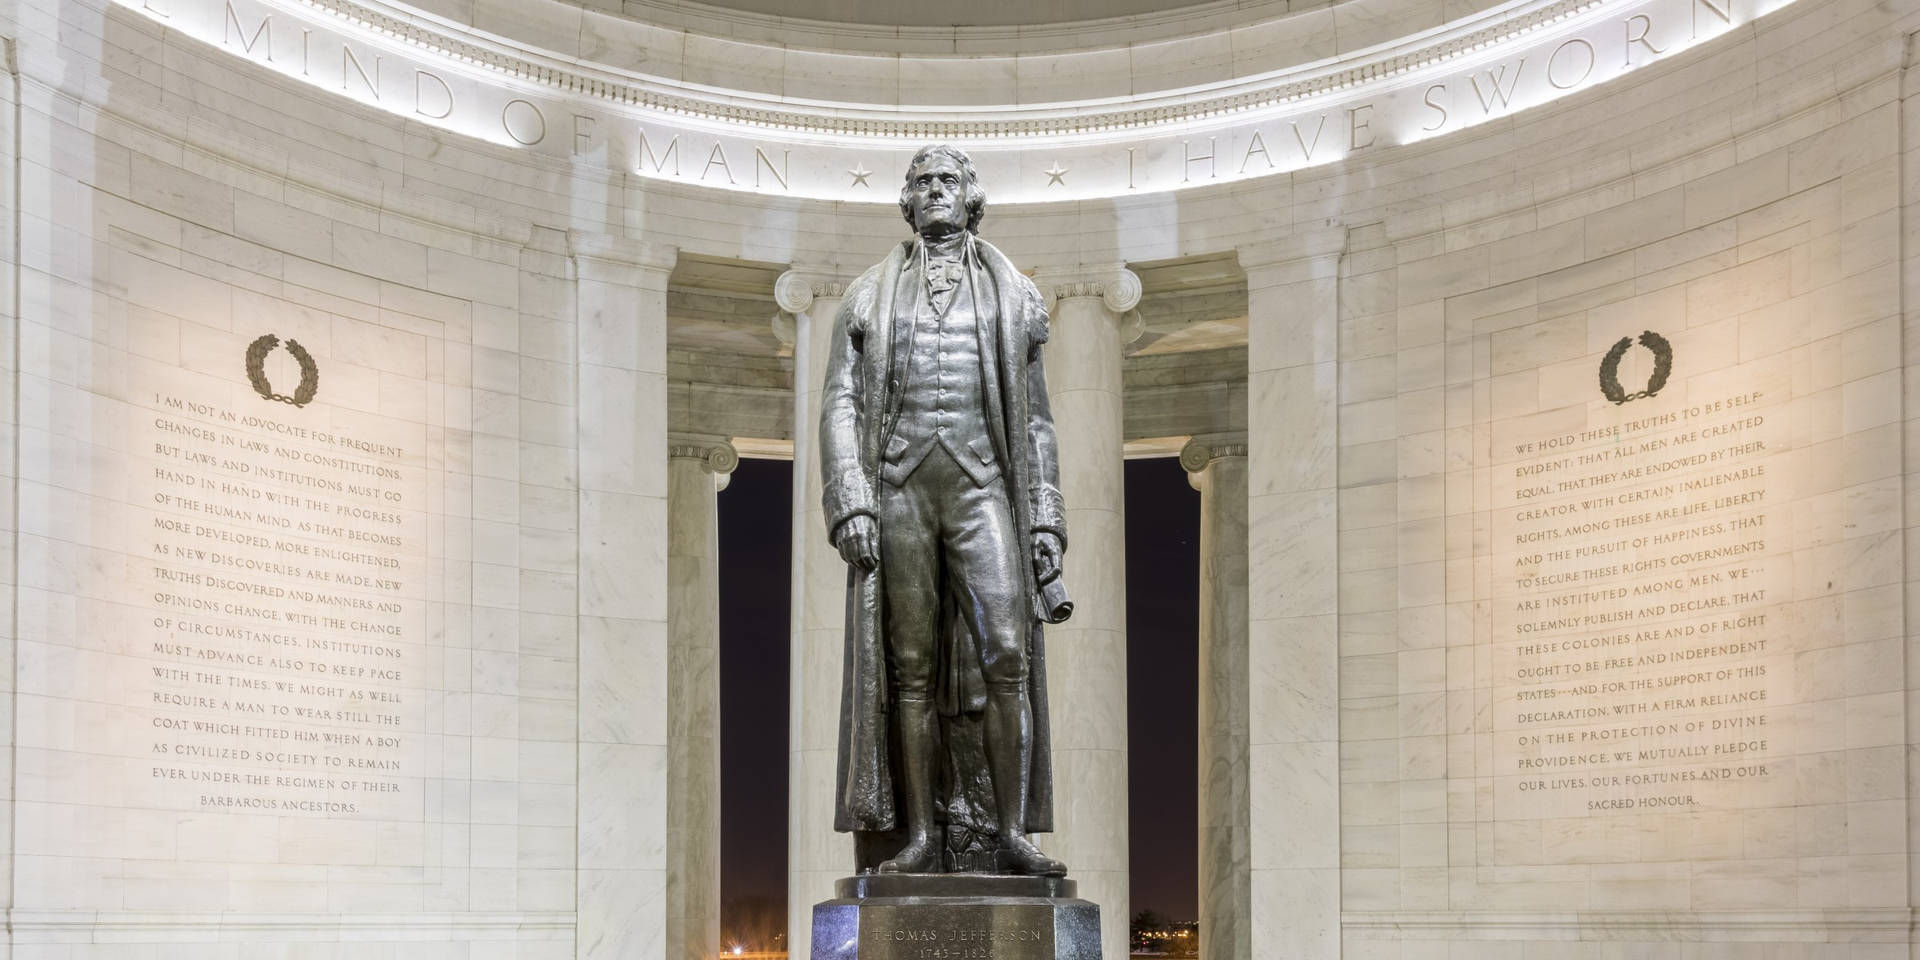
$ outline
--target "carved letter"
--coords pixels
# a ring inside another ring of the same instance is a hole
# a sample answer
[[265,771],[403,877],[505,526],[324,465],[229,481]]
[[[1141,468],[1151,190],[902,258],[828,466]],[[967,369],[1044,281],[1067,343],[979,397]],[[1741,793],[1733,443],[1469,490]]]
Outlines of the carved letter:
[[582,153],[586,148],[591,146],[592,127],[595,122],[594,117],[574,114],[574,151],[576,155]]
[[310,75],[308,68],[310,63],[310,47],[311,29],[303,26],[302,31],[302,76]]
[[[1592,44],[1583,39],[1575,38],[1566,41],[1559,45],[1550,56],[1547,71],[1550,84],[1558,89],[1569,89],[1583,82],[1591,73],[1597,60],[1597,56]],[[1578,77],[1564,84],[1555,79],[1554,66],[1561,51],[1576,44],[1585,48],[1588,55],[1588,62]]]
[[239,36],[244,53],[250,54],[255,43],[265,37],[265,59],[269,62],[273,61],[271,34],[271,14],[265,15],[251,38],[247,38],[233,5],[230,1],[225,4],[225,25],[228,29],[223,31],[223,44],[230,44],[232,36]]
[[1312,142],[1308,142],[1302,137],[1297,121],[1290,121],[1296,140],[1302,149],[1306,160],[1311,161],[1313,151],[1317,146],[1317,142],[1323,129],[1327,114],[1321,114]]
[[1209,137],[1209,153],[1197,157],[1190,153],[1190,141],[1183,139],[1183,173],[1182,182],[1190,182],[1190,164],[1203,160],[1208,161],[1210,165],[1209,178],[1217,176],[1217,166],[1214,146],[1217,138]]
[[1243,174],[1252,156],[1256,154],[1264,156],[1269,170],[1275,166],[1259,132],[1255,130],[1249,143],[1238,172]]
[[783,149],[783,159],[781,169],[776,170],[767,156],[760,147],[755,146],[755,188],[760,187],[760,169],[763,164],[767,170],[779,183],[783,190],[789,189],[786,174],[790,168],[790,149]]
[[1517,86],[1518,77],[1524,66],[1525,59],[1523,56],[1515,67],[1514,78],[1503,91],[1501,84],[1505,77],[1506,64],[1500,64],[1498,74],[1490,69],[1481,72],[1490,79],[1493,89],[1491,95],[1481,87],[1481,74],[1476,74],[1471,77],[1472,84],[1486,114],[1490,114],[1493,102],[1497,99],[1503,108],[1510,107],[1510,98]]
[[1128,146],[1127,151],[1128,177],[1128,189],[1135,189],[1134,177],[1135,148]]
[[[1626,40],[1624,46],[1624,63],[1631,66],[1631,45],[1637,42],[1656,55],[1664,53],[1663,49],[1655,46],[1648,38],[1651,31],[1651,19],[1645,14],[1637,14],[1624,21]],[[1635,20],[1641,24],[1640,33],[1636,36],[1634,31]]]
[[358,73],[376,102],[380,99],[379,80],[382,57],[378,54],[374,54],[375,70],[370,78],[355,55],[347,44],[343,43],[341,69],[343,90],[347,89],[349,75],[347,71],[349,64]]
[[677,152],[678,135],[676,134],[670,141],[668,146],[659,158],[654,157],[643,127],[639,132],[639,146],[641,167],[651,160],[654,164],[654,173],[661,173],[667,160],[672,158],[675,168],[674,176],[678,178],[681,174]]
[[[510,138],[522,145],[532,146],[543,141],[547,131],[544,116],[537,106],[526,100],[517,98],[508,101],[503,106],[501,117],[503,128]],[[514,104],[522,105],[532,112],[539,125],[539,134],[530,139],[522,138],[514,129],[508,117],[508,113]]]
[[[416,78],[415,91],[416,101],[415,112],[428,118],[443,119],[451,115],[454,108],[454,95],[446,81],[437,75],[421,69],[415,68]],[[445,109],[438,114],[428,113],[422,106],[422,92],[421,83],[422,79],[430,79],[441,87],[446,100]]]
[[171,14],[168,12],[152,5],[151,0],[143,0],[142,5],[143,9],[156,15],[162,18],[170,18]]
[[1434,101],[1433,96],[1436,91],[1444,93],[1447,88],[1446,84],[1435,84],[1428,88],[1423,99],[1424,104],[1439,113],[1439,118],[1432,125],[1423,127],[1422,131],[1431,131],[1440,129],[1448,121],[1448,112],[1443,105]]
[[726,174],[730,185],[736,182],[731,174],[730,166],[724,153],[722,144],[716,142],[703,169],[700,179],[704,181],[714,165],[720,165]]
[[1731,0],[1726,0],[1725,7],[1717,6],[1710,0],[1697,0],[1692,9],[1693,17],[1693,38],[1697,39],[1699,32],[1699,17],[1700,7],[1704,6],[1722,21],[1723,25],[1731,26]]
[[[1350,135],[1350,151],[1361,149],[1373,145],[1374,137],[1370,129],[1370,115],[1374,108],[1372,104],[1363,104],[1349,109]],[[1366,142],[1362,143],[1359,138],[1362,131],[1366,132],[1367,138]],[[1361,111],[1367,111],[1368,119],[1361,119]]]

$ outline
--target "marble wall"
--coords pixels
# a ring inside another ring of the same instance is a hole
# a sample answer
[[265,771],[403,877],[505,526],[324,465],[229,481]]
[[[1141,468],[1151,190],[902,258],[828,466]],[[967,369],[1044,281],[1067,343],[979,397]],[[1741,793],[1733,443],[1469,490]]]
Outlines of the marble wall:
[[1803,51],[1846,41],[1842,8],[1797,13],[1696,69],[1695,83],[1762,65],[1760,90],[1820,82],[1848,91],[1831,101],[1780,110],[1749,93],[1670,106],[1664,129],[1730,131],[1721,143],[1617,153],[1572,109],[1513,134],[1515,153],[1558,135],[1593,149],[1592,175],[1542,202],[1539,177],[1491,178],[1451,201],[1352,230],[1340,265],[1338,325],[1340,856],[1344,950],[1362,956],[1409,956],[1541,941],[1584,956],[1612,941],[1644,941],[1644,956],[1684,955],[1710,940],[1718,952],[1905,951],[1910,859],[1903,595],[1902,335],[1900,45],[1861,38],[1849,63],[1816,63]]
[[[1241,929],[1221,956],[1887,956],[1910,949],[1914,819],[1906,561],[1908,317],[1915,301],[1911,6],[1858,0],[1803,0],[1689,52],[1557,102],[1446,136],[1255,181],[1108,201],[993,207],[982,232],[1042,275],[1110,277],[1118,264],[1233,252],[1246,276],[1245,631],[1210,668],[1229,725],[1215,742],[1247,767],[1221,794],[1247,824],[1220,848]],[[9,68],[0,118],[6,297],[16,336],[3,340],[8,616],[0,617],[0,809],[10,956],[27,957],[669,957],[668,923],[692,916],[671,883],[690,855],[673,841],[675,729],[670,709],[668,286],[684,254],[800,266],[822,307],[903,232],[890,205],[826,204],[701,189],[465,138],[303,86],[102,0],[26,0],[0,11]],[[835,568],[819,537],[796,532],[796,690],[816,692],[835,675]],[[821,726],[794,724],[795,882],[817,886],[850,859],[809,812],[828,809]],[[1055,736],[1114,757],[1056,785],[1063,808],[1096,809],[1125,753],[1068,718]],[[1112,930],[1132,911],[1116,881],[1101,904]],[[1118,877],[1127,859],[1117,836],[1098,866]]]

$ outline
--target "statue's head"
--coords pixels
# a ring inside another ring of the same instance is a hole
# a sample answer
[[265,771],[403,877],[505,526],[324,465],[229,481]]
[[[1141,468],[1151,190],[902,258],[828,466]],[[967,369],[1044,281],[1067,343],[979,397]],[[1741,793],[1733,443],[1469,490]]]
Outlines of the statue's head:
[[964,150],[948,144],[935,144],[920,148],[910,163],[900,195],[899,206],[904,219],[922,236],[950,234],[962,229],[975,232],[985,210],[986,192],[979,183],[973,163]]

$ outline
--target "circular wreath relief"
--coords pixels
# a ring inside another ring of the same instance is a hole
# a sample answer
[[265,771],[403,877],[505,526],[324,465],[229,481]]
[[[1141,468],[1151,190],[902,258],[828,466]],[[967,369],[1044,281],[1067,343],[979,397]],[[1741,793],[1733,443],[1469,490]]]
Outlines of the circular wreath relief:
[[1672,361],[1672,347],[1664,337],[1651,331],[1644,331],[1637,340],[1654,354],[1654,368],[1644,390],[1628,395],[1618,380],[1618,366],[1635,341],[1625,336],[1615,343],[1602,361],[1599,371],[1599,382],[1602,393],[1611,403],[1622,404],[1633,400],[1655,396],[1665,385],[1671,373]]
[[268,334],[255,339],[247,348],[245,360],[247,376],[253,389],[263,398],[287,403],[301,408],[316,396],[318,384],[317,365],[308,351],[291,338],[285,342],[287,350],[299,365],[301,372],[300,383],[291,396],[275,393],[264,371],[265,358],[281,343],[275,335]]

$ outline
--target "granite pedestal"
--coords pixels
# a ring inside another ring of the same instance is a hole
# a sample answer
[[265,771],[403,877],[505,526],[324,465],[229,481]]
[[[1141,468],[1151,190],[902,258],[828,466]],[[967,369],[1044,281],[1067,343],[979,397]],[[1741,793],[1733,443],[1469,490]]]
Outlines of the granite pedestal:
[[813,907],[812,956],[817,960],[1101,960],[1099,906],[1077,898],[1076,882],[1062,878],[959,874],[865,874],[836,881],[834,898]]

